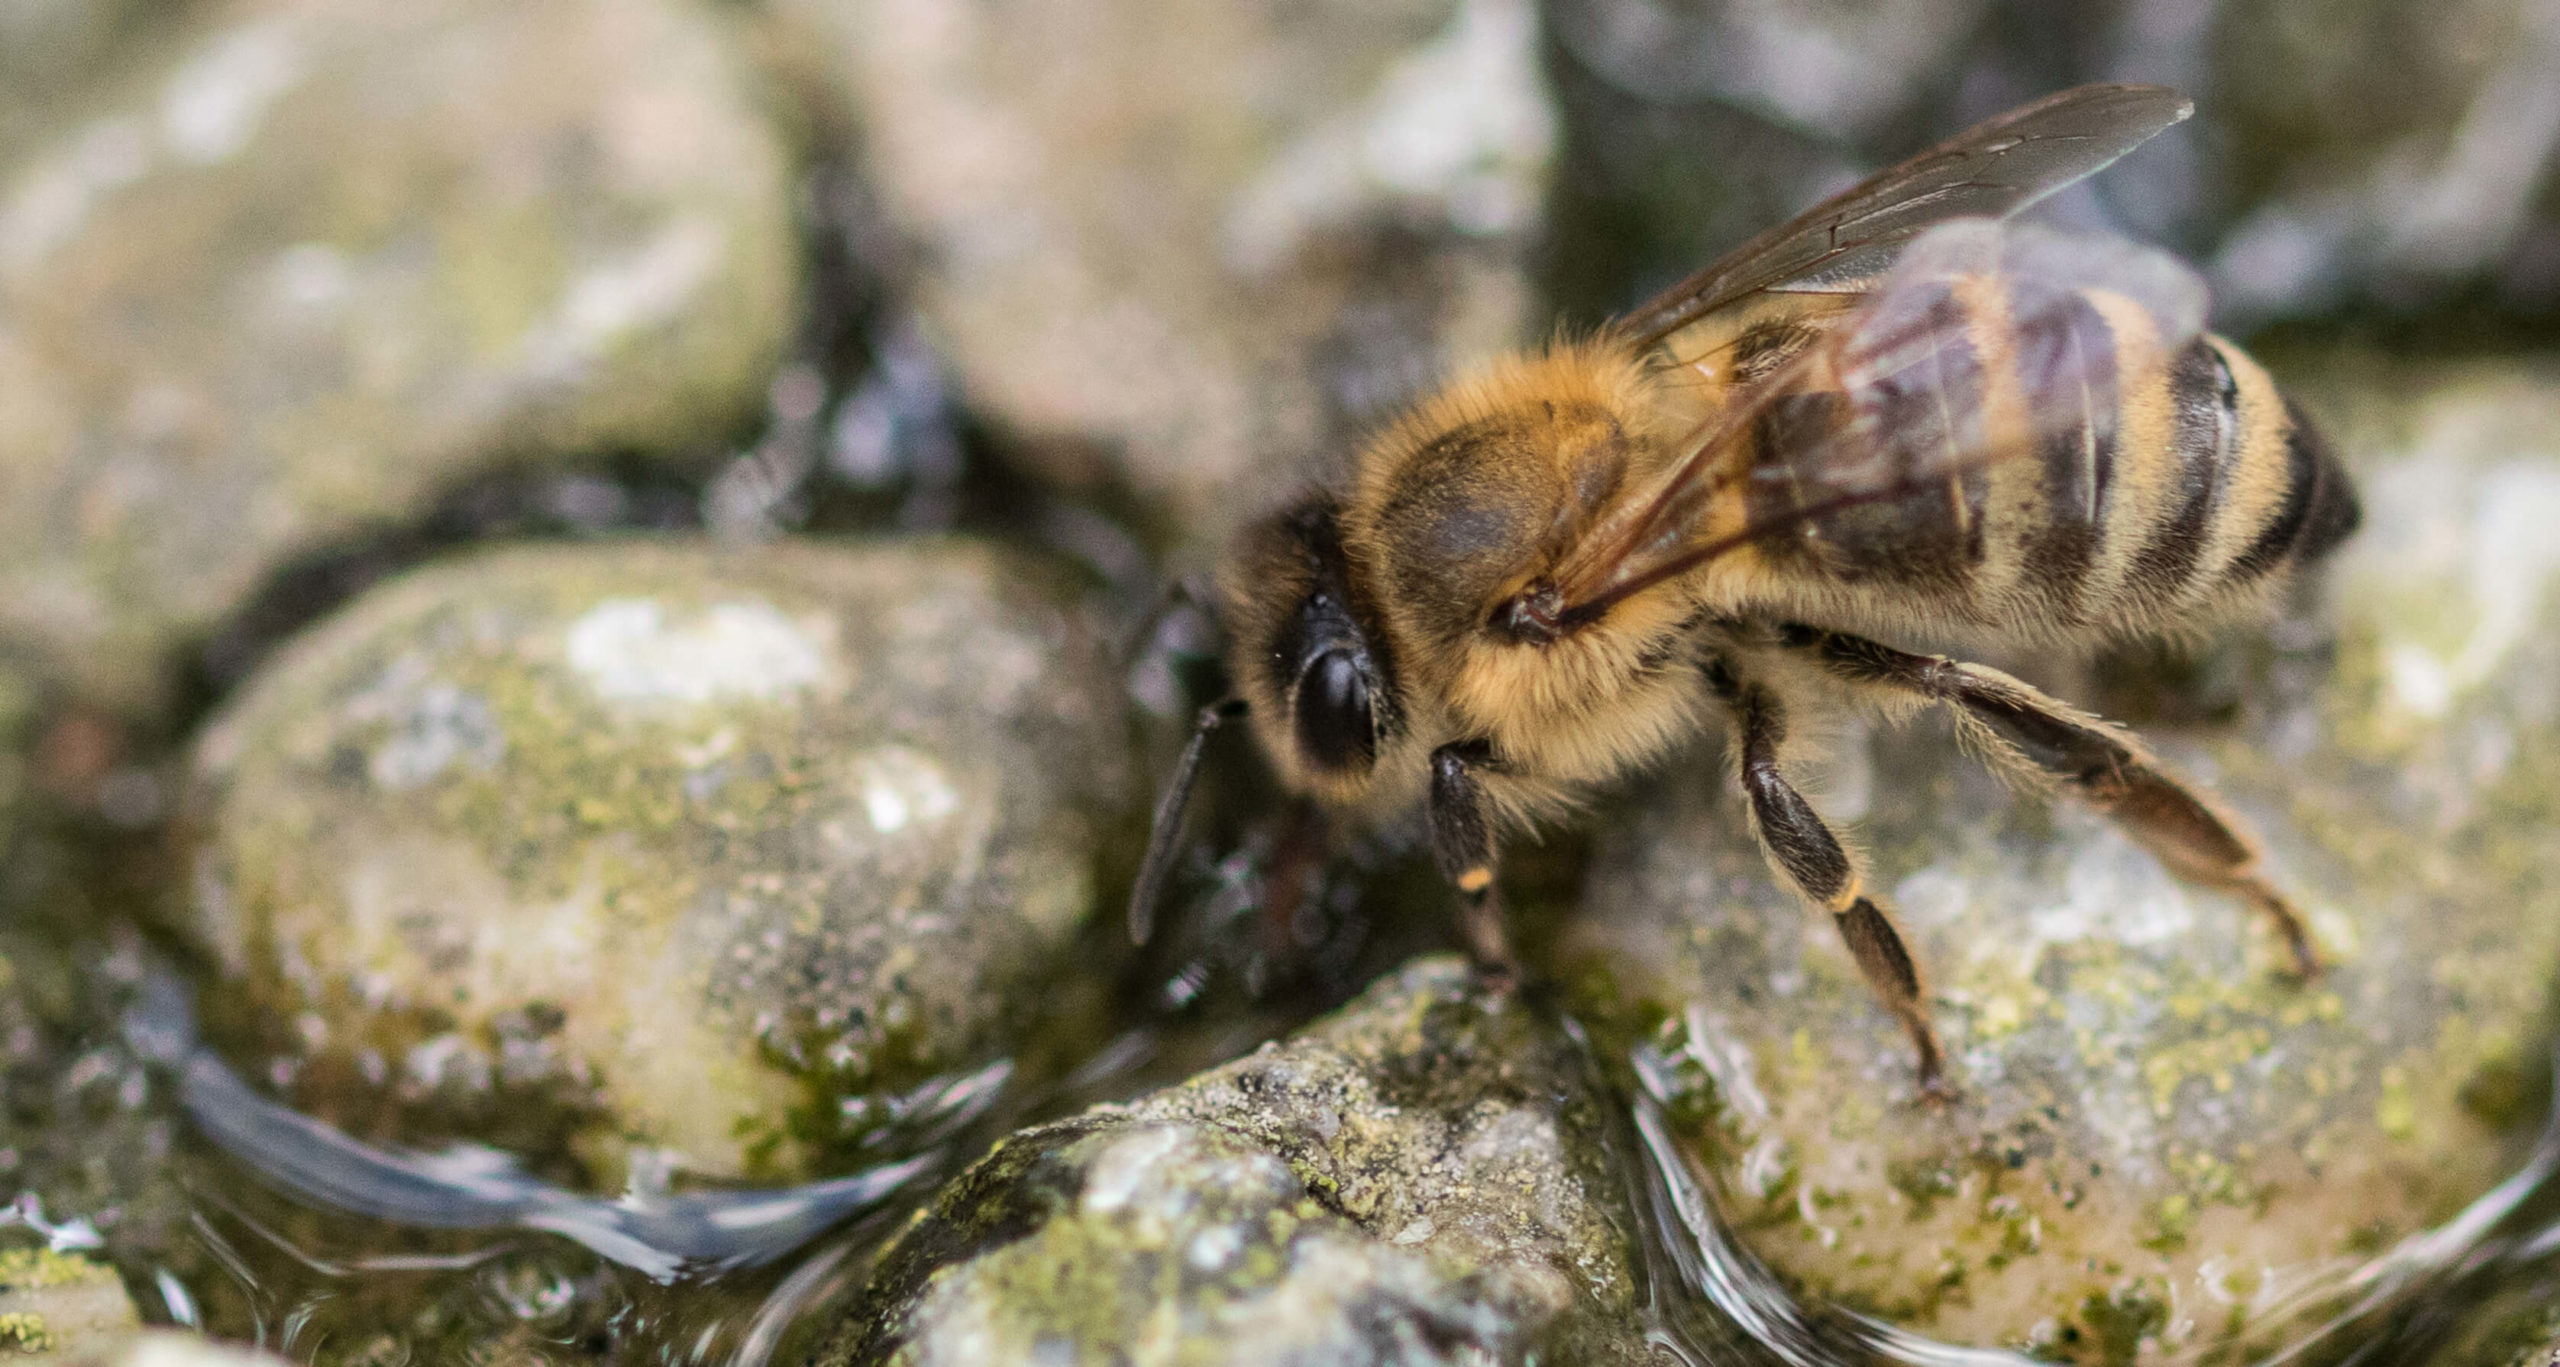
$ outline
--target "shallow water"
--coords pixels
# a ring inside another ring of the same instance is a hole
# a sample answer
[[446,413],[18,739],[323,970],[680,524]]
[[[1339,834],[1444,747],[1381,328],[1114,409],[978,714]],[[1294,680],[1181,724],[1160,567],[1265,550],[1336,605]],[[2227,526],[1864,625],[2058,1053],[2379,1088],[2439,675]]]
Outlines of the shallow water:
[[[616,1198],[564,1191],[527,1174],[507,1153],[469,1144],[426,1154],[364,1143],[265,1099],[196,1039],[185,983],[167,964],[147,968],[119,1027],[125,1043],[179,1101],[189,1123],[174,1157],[190,1209],[173,1247],[142,1247],[75,1216],[56,1222],[27,1202],[5,1217],[65,1248],[100,1248],[143,1286],[146,1316],[254,1341],[313,1364],[587,1361],[750,1367],[797,1360],[856,1271],[932,1188],[1011,1126],[1162,1084],[1208,1053],[1239,1053],[1286,1023],[1231,996],[1207,1013],[1177,1003],[1217,969],[1194,961],[1172,977],[1173,990],[1141,998],[1128,1027],[1069,1078],[1024,1085],[1001,1064],[935,1081],[903,1098],[904,1119],[884,1132],[882,1161],[862,1171],[786,1190],[673,1190],[643,1181]],[[1834,1308],[1800,1303],[1723,1223],[1714,1174],[1674,1139],[1664,1113],[1672,1062],[1640,1043],[1619,1060],[1589,1059],[1596,1078],[1619,1080],[1618,1161],[1642,1224],[1645,1313],[1652,1338],[1683,1361],[1700,1365],[1989,1367],[2033,1361],[2007,1352],[1937,1343]],[[2412,1362],[2462,1327],[2463,1309],[2560,1266],[2560,1123],[2554,1123],[2515,1174],[2453,1219],[2332,1278],[2298,1287],[2244,1356],[2208,1346],[2167,1360],[2264,1364]],[[1576,1022],[1558,1015],[1556,1027],[1584,1040]]]

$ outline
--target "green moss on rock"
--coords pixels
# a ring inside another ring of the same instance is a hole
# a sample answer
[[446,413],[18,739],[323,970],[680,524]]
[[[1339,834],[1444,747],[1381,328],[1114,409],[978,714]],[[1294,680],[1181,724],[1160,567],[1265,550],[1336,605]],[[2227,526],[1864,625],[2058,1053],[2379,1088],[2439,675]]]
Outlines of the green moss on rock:
[[1381,982],[1351,1006],[1291,1038],[1151,1096],[1017,1134],[944,1190],[889,1251],[820,1361],[927,1364],[1036,1358],[1186,1364],[1286,1360],[1512,1361],[1532,1353],[1574,1363],[1656,1362],[1637,1322],[1632,1220],[1600,1130],[1605,1121],[1576,1049],[1516,1002],[1478,995],[1455,959],[1427,959]]
[[374,592],[283,654],[209,728],[198,746],[187,821],[196,868],[194,922],[230,980],[206,1011],[237,1051],[295,1060],[308,1106],[343,1113],[368,1052],[391,1063],[400,1087],[538,1150],[570,1139],[608,1181],[621,1145],[650,1144],[711,1172],[791,1175],[853,1148],[846,1089],[893,1090],[1004,1054],[1092,908],[1097,850],[1130,799],[1128,735],[1098,621],[1048,565],[960,540],[720,550],[685,542],[497,551],[429,569]]
[[103,1361],[111,1349],[140,1330],[139,1315],[113,1269],[79,1256],[32,1248],[0,1248],[0,1357],[61,1355],[79,1361]]

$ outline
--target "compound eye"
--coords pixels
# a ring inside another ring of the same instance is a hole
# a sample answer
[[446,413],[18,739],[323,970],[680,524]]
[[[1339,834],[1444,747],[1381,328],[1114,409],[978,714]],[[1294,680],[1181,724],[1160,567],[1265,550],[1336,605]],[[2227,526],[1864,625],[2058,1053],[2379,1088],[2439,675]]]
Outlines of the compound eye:
[[1374,719],[1368,683],[1352,651],[1332,648],[1313,658],[1302,673],[1295,695],[1295,736],[1302,755],[1316,766],[1340,772],[1365,772],[1373,763],[1375,747]]

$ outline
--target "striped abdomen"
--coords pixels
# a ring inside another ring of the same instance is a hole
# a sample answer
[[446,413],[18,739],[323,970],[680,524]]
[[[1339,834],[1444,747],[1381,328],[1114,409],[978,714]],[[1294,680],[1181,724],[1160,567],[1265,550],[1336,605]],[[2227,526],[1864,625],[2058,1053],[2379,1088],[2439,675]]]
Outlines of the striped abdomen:
[[[1776,578],[1835,597],[1852,586],[1880,612],[1895,608],[2032,635],[2148,628],[2172,623],[2262,587],[2288,567],[2331,548],[2354,528],[2359,512],[2346,475],[2317,433],[2258,365],[2221,337],[2204,336],[2163,357],[2146,315],[2126,301],[2097,293],[2071,295],[2034,310],[2031,327],[2016,327],[1996,290],[1942,296],[1937,330],[1960,340],[1939,348],[1924,379],[1871,399],[1879,430],[1914,446],[1882,457],[1917,470],[1960,467],[1920,481],[1918,492],[1804,518],[1837,484],[1844,394],[1814,392],[1785,400],[1759,427],[1748,519],[1755,527],[1800,522],[1800,531],[1758,542],[1755,559]],[[1939,462],[1936,445],[1967,441],[2007,453],[2001,460]]]

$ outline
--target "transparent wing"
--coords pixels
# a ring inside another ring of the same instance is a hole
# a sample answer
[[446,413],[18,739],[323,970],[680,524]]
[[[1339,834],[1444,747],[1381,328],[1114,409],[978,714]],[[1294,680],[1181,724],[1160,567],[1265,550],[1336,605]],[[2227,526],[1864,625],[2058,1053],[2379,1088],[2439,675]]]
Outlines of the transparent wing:
[[2112,419],[2112,396],[2128,377],[2162,365],[2202,332],[2208,298],[2201,278],[2172,256],[2124,240],[1986,219],[1957,219],[1921,233],[1850,314],[1764,377],[1741,386],[1665,477],[1590,536],[1536,593],[1546,599],[1530,613],[1562,623],[1595,618],[1617,601],[1752,541],[1796,531],[1846,508],[1919,495],[2005,458],[2028,453],[2053,434]]
[[1767,291],[1834,292],[1857,289],[1881,275],[1903,244],[1936,224],[1958,217],[2005,217],[2095,172],[2192,113],[2192,103],[2172,89],[2139,85],[2089,85],[2066,90],[2011,111],[1880,173],[1752,240],[1624,317],[1617,325],[1632,350],[1642,351],[1698,320]]

